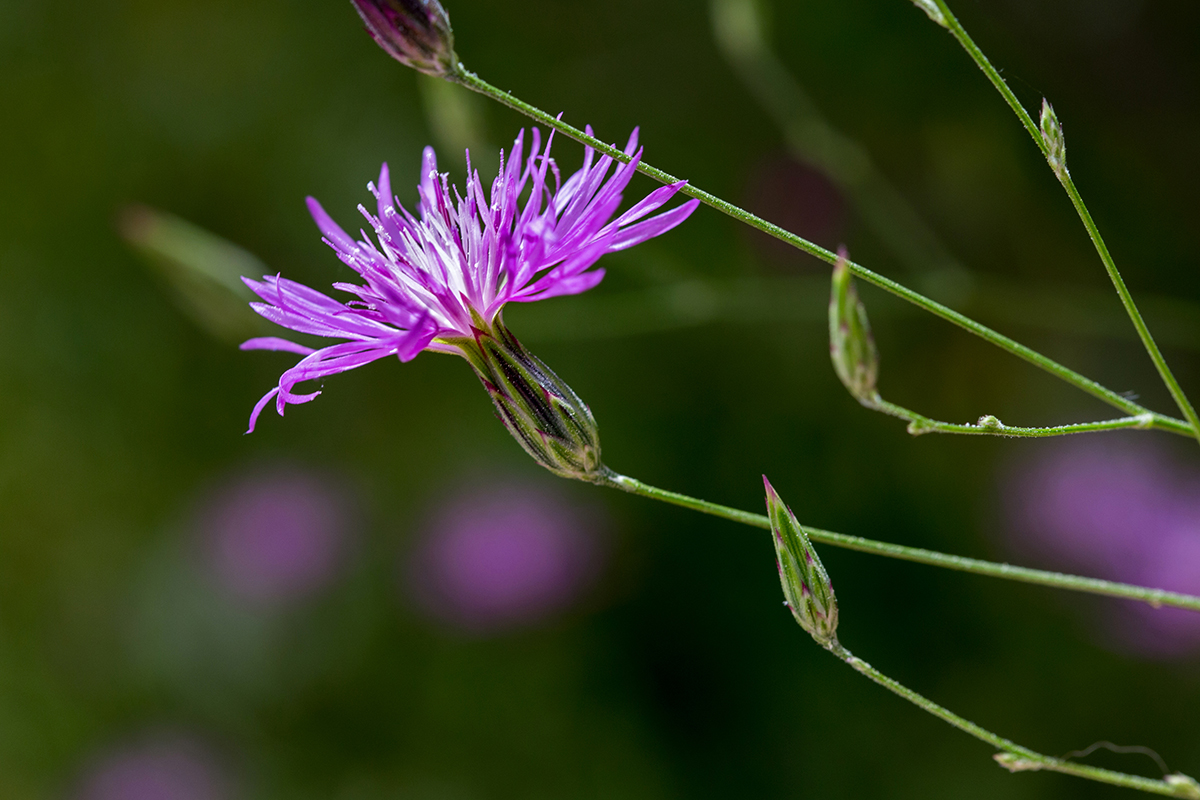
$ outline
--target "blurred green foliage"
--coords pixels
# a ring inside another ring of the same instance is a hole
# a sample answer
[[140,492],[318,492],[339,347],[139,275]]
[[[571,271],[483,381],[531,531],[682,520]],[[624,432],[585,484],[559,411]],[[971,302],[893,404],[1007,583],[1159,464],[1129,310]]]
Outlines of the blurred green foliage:
[[[372,46],[348,3],[187,0],[56,4],[0,1],[0,278],[0,796],[21,800],[68,796],[94,754],[160,725],[188,730],[229,756],[246,797],[304,799],[651,797],[974,798],[1118,797],[1120,791],[1052,775],[1006,775],[979,745],[872,686],[813,646],[782,606],[767,534],[591,487],[562,487],[610,507],[620,543],[599,591],[573,614],[543,628],[480,640],[448,634],[421,620],[400,599],[396,563],[433,493],[480,470],[543,479],[503,430],[467,365],[429,353],[404,366],[386,360],[328,381],[321,398],[242,436],[250,408],[294,356],[243,352],[199,327],[117,232],[119,211],[135,201],[166,210],[238,244],[284,275],[319,287],[348,277],[306,216],[302,198],[312,193],[346,226],[385,159],[402,200],[412,203],[422,145],[509,142],[524,120],[473,98],[429,114],[438,94]],[[573,337],[576,316],[591,303],[686,281],[756,282],[826,275],[815,261],[771,262],[736,223],[704,208],[675,233],[608,261],[609,278],[591,295],[508,312],[515,333],[529,316],[532,346],[594,409],[612,467],[666,488],[757,510],[765,471],[804,523],[967,555],[996,557],[994,468],[1028,443],[906,436],[902,425],[864,410],[840,387],[829,364],[824,291],[797,292],[795,314],[720,314],[705,325],[663,331],[630,314],[632,329]],[[770,39],[828,119],[861,146],[980,281],[1065,283],[1095,295],[1107,281],[1067,200],[1008,110],[949,37],[903,0],[772,3]],[[1005,736],[1054,754],[1105,738],[1154,746],[1174,769],[1200,774],[1200,681],[1194,665],[1145,664],[1098,649],[1071,613],[1079,598],[827,549],[821,553],[838,588],[844,642],[890,675]],[[1200,9],[1192,2],[980,0],[955,9],[1030,109],[1048,95],[1064,123],[1073,171],[1133,290],[1200,302],[1196,217],[1200,207]],[[490,82],[615,141],[640,124],[648,161],[728,198],[741,200],[750,174],[786,149],[781,135],[717,53],[704,3],[667,0],[450,1],[461,58]],[[276,619],[215,623],[211,669],[158,669],[139,608],[175,608],[179,523],[204,487],[230,472],[280,460],[345,474],[367,503],[365,533],[345,577],[322,595]],[[1013,424],[1049,424],[1099,417],[1096,403],[932,318],[873,313],[888,397],[942,419],[969,420],[990,412]],[[1037,320],[1003,329],[1107,384],[1168,411],[1172,406],[1135,341],[1053,331]],[[905,270],[851,217],[843,235],[857,261],[905,281]],[[1167,352],[1184,387],[1200,394],[1200,357]],[[1097,754],[1095,763],[1138,771],[1137,757]],[[580,148],[564,140],[555,147],[564,166],[579,163]],[[442,150],[441,166],[462,177],[460,154]],[[1036,316],[1056,313],[1041,295]]]

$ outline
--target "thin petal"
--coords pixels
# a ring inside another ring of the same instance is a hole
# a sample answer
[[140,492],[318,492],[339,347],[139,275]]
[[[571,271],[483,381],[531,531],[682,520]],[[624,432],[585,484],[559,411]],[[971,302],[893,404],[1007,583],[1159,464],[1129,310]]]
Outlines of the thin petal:
[[683,222],[694,212],[700,201],[692,200],[682,205],[645,221],[637,223],[617,233],[613,238],[610,248],[610,253],[625,249],[665,233]]
[[240,345],[239,349],[244,351],[253,350],[260,350],[283,351],[307,355],[315,352],[314,348],[307,347],[278,337],[259,337],[248,340]]
[[323,236],[338,249],[347,252],[353,251],[356,247],[356,243],[345,232],[327,213],[316,199],[310,196],[306,200],[307,207]]
[[278,394],[280,388],[276,386],[267,393],[256,403],[249,420],[248,430],[245,432],[248,434],[254,431],[258,418],[270,400]]

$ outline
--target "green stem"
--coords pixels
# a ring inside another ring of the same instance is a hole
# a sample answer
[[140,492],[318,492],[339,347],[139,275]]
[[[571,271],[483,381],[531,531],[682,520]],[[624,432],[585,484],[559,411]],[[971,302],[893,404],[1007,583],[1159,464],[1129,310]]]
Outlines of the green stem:
[[997,757],[999,763],[1012,771],[1043,770],[1059,772],[1114,785],[1169,796],[1182,796],[1178,788],[1165,780],[1150,779],[1054,758],[1026,748],[987,730],[945,708],[883,674],[866,662],[858,658],[835,640],[827,649],[857,671],[876,683],[962,731],[1003,751]]
[[976,424],[955,424],[935,420],[876,396],[873,400],[860,402],[867,407],[909,422],[908,431],[914,435],[929,433],[946,433],[972,435],[988,435],[1025,438],[1042,438],[1074,434],[1125,429],[1146,429],[1161,427],[1151,413],[1111,420],[1046,427],[1021,427],[1005,425],[993,416],[983,416]]
[[[934,551],[877,541],[805,526],[804,530],[812,540],[838,547],[966,572],[1056,588],[1146,602],[1155,607],[1167,606],[1200,611],[1200,597],[1116,582],[1033,569],[946,554]],[[632,478],[607,470],[599,484],[762,529],[771,529],[767,516],[733,508],[654,487]]]
[[[1135,415],[1153,412],[1131,400],[1015,341],[955,311],[854,262],[847,261],[849,268],[858,277],[958,326],[1046,371],[1128,414]],[[472,90],[485,95],[547,126],[623,163],[628,163],[632,160],[620,150],[493,86],[467,70],[460,63],[458,73],[449,78]],[[837,264],[837,255],[714,195],[688,184],[684,184],[679,191],[830,264]],[[642,161],[637,166],[638,171],[665,184],[681,183],[680,179]],[[1170,418],[1155,414],[1165,425]]]
[[[1121,300],[1146,350],[1171,394],[1190,426],[1194,435],[1200,440],[1200,419],[1166,362],[1138,309],[1093,219],[1064,164],[1055,173],[1068,195],[1087,231]],[[933,0],[944,17],[945,25],[1011,107],[1044,156],[1050,153],[1038,126],[994,67],[953,14],[945,0]]]

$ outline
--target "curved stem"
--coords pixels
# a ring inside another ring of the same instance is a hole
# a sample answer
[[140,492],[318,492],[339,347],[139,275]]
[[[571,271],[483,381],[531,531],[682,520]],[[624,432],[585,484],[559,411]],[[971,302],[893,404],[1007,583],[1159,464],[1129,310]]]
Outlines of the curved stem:
[[[849,268],[858,277],[948,321],[1077,387],[1105,402],[1131,415],[1150,413],[1148,409],[1129,399],[1019,343],[955,311],[854,262],[847,261]],[[620,150],[493,86],[467,70],[460,63],[459,72],[450,79],[472,90],[485,95],[547,126],[623,163],[632,160]],[[837,255],[712,194],[685,183],[679,191],[832,265],[837,263]],[[642,161],[637,165],[638,171],[665,184],[680,183],[680,179]],[[1166,428],[1170,419],[1156,414]],[[1186,422],[1178,422],[1190,430]]]
[[[1068,195],[1086,229],[1103,264],[1145,348],[1161,377],[1190,426],[1194,435],[1200,440],[1200,417],[1182,390],[1151,334],[1119,272],[1103,238],[1064,164],[1055,173]],[[1038,126],[994,67],[953,14],[945,0],[933,0],[944,17],[947,28],[984,73],[1012,109],[1043,154],[1048,156],[1049,150]]]
[[827,649],[857,671],[876,683],[940,719],[1001,751],[995,758],[1001,765],[1012,771],[1024,771],[1043,770],[1059,772],[1114,785],[1169,796],[1189,796],[1180,792],[1176,785],[1167,781],[1147,778],[1081,764],[1047,756],[1012,742],[954,713],[885,675],[852,653],[835,640]]
[[976,424],[957,424],[938,421],[877,397],[870,401],[860,401],[866,407],[909,422],[908,432],[914,435],[930,433],[946,433],[972,435],[988,435],[1021,438],[1042,438],[1083,433],[1125,429],[1150,429],[1158,426],[1153,414],[1130,416],[1111,420],[1046,427],[1022,427],[1005,425],[994,416],[983,416]]
[[[882,542],[806,526],[804,530],[812,540],[838,547],[966,572],[1068,590],[1146,602],[1155,607],[1167,606],[1200,611],[1200,597],[1110,581],[1039,570],[946,554],[935,551]],[[771,529],[767,516],[733,508],[655,487],[607,469],[599,484],[762,529]]]

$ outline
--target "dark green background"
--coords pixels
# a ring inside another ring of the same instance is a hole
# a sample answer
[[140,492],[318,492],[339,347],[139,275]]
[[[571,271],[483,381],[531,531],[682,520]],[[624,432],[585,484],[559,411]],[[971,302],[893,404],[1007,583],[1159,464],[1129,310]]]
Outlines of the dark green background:
[[[323,397],[242,435],[249,410],[290,358],[241,352],[202,333],[114,231],[118,209],[135,200],[170,210],[242,245],[288,276],[320,287],[347,274],[319,239],[301,200],[313,193],[346,225],[384,159],[401,198],[412,203],[420,148],[431,141],[416,77],[370,44],[348,2],[235,0],[66,4],[2,0],[0,17],[0,796],[16,799],[61,797],[92,754],[156,725],[189,730],[229,754],[249,798],[884,797],[1120,797],[1121,791],[1054,775],[1008,775],[991,763],[989,749],[886,694],[819,650],[785,613],[764,533],[584,485],[569,490],[612,511],[618,544],[602,585],[577,611],[547,627],[483,641],[441,634],[396,603],[394,560],[430,496],[467,470],[542,478],[494,419],[485,394],[461,361],[427,354],[404,366],[388,360],[327,381]],[[795,320],[776,313],[658,332],[584,336],[571,328],[594,299],[685,279],[825,274],[818,262],[770,263],[735,222],[703,207],[677,232],[608,261],[610,276],[592,295],[510,312],[511,327],[588,401],[601,423],[608,463],[654,484],[757,511],[764,471],[805,523],[873,538],[997,558],[995,469],[1028,443],[906,436],[902,425],[859,408],[830,370],[821,293],[798,294]],[[952,39],[904,0],[775,2],[771,39],[833,123],[862,144],[972,271],[1017,285],[1105,289],[1107,279],[1066,199],[1018,123]],[[823,548],[841,600],[843,642],[884,671],[1001,734],[1056,755],[1103,738],[1155,747],[1174,769],[1200,775],[1200,684],[1194,663],[1148,664],[1096,647],[1076,611],[1088,605],[1056,593]],[[1200,196],[1200,7],[1191,2],[963,0],[960,16],[1030,108],[1049,95],[1066,127],[1072,170],[1134,292],[1200,301],[1196,253]],[[460,57],[486,79],[613,141],[641,124],[648,161],[736,201],[756,166],[783,150],[782,138],[715,50],[704,3],[670,1],[452,0]],[[317,601],[274,623],[265,663],[252,681],[207,673],[175,682],[139,669],[130,618],[149,562],[172,540],[174,519],[214,476],[280,458],[338,472],[352,478],[369,508],[366,534],[348,578]],[[1105,418],[1106,408],[940,321],[911,313],[866,288],[882,353],[884,394],[934,416],[963,422],[989,412],[1017,425]],[[1173,408],[1134,339],[1065,334],[1051,307],[1035,325],[999,324],[1004,331],[1165,412]],[[905,282],[910,277],[849,213],[842,237],[859,261]],[[1185,387],[1200,395],[1200,342],[1181,337],[1167,353]],[[496,104],[482,104],[487,137],[499,147],[525,123]],[[1150,761],[1099,755],[1096,763],[1152,774]],[[1121,330],[1115,296],[1096,311]],[[563,140],[558,158],[578,164],[580,148]],[[1196,463],[1196,446],[1177,441],[1180,458]],[[443,151],[442,164],[461,174],[457,155]]]

